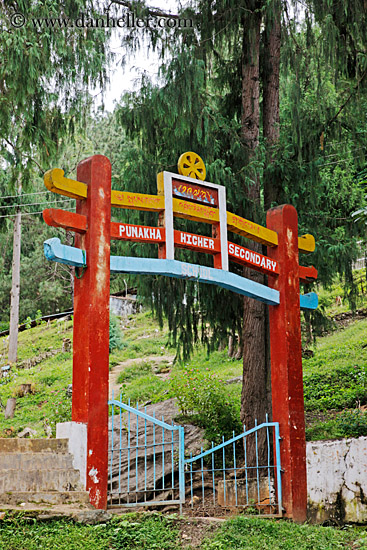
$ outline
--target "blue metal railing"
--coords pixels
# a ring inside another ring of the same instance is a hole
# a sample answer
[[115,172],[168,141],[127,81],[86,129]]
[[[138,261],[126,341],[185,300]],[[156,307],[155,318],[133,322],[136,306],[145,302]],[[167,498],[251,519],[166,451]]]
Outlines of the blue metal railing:
[[[203,506],[209,507],[205,492],[206,490],[208,498],[212,498],[213,506],[218,505],[225,508],[239,507],[256,509],[260,513],[265,510],[268,514],[277,515],[282,515],[282,500],[279,427],[278,422],[269,422],[267,417],[266,422],[259,425],[255,422],[255,427],[236,436],[233,431],[233,436],[229,441],[224,441],[216,446],[212,443],[211,448],[195,456],[191,456],[184,460],[186,478],[190,486],[189,492],[191,508],[200,500]],[[264,464],[260,463],[258,435],[261,430],[266,430],[267,457]],[[255,455],[255,465],[248,464],[248,440],[252,435],[254,439]],[[194,500],[194,492],[201,493],[201,499]],[[273,438],[269,437],[272,430]],[[270,458],[274,455],[273,463]]]
[[[238,507],[255,509],[260,513],[264,511],[272,515],[282,515],[282,499],[279,424],[275,422],[269,422],[267,417],[265,422],[250,429],[238,435],[233,432],[232,438],[217,445],[211,442],[211,447],[195,456],[185,457],[184,428],[158,419],[154,412],[150,416],[145,408],[132,407],[130,403],[126,404],[113,398],[108,403],[111,407],[111,432],[109,451],[109,505],[127,506],[131,507],[155,505],[179,504],[181,513],[186,493],[190,498],[191,509],[197,506],[198,501],[207,508],[210,501],[210,506],[226,508]],[[250,444],[255,457],[252,464],[249,463]],[[259,438],[261,442],[259,453]]]
[[[184,451],[184,427],[166,423],[163,416],[161,420],[146,413],[146,406],[142,411],[137,403],[135,409],[130,403],[126,404],[119,400],[115,400],[112,394],[112,399],[107,402],[111,407],[111,423],[109,451],[109,506],[120,505],[132,507],[151,505],[179,504],[181,509],[184,502],[185,494],[183,469]],[[116,428],[116,415],[119,420]]]

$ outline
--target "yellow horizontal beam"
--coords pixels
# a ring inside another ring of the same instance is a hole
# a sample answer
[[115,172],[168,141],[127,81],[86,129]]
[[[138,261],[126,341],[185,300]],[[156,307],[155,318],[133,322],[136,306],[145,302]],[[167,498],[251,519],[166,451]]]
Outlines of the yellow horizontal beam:
[[44,176],[44,183],[47,189],[52,192],[76,199],[85,199],[87,196],[87,185],[81,182],[64,177],[64,170],[56,168],[46,172]]
[[189,201],[173,198],[173,212],[176,217],[207,223],[219,222],[219,210],[202,204],[189,202]]
[[315,248],[315,240],[314,236],[310,234],[306,234],[298,237],[298,243],[299,251],[305,253],[310,253],[314,252]]
[[227,212],[227,225],[229,230],[235,233],[239,234],[252,240],[268,246],[278,246],[278,236],[276,232],[260,225],[229,212]]
[[147,211],[161,211],[165,209],[164,200],[164,196],[142,194],[112,190],[111,193],[111,205],[115,207],[138,210]]
[[[255,241],[268,246],[278,246],[278,236],[276,232],[227,211],[227,225],[229,230]],[[159,212],[164,210],[164,196],[143,194],[112,190],[111,195],[111,205],[115,207],[138,210]],[[48,171],[44,177],[44,182],[47,189],[55,193],[77,199],[85,199],[87,195],[87,184],[64,177],[64,170],[56,168]],[[219,222],[219,209],[208,206],[179,199],[173,197],[173,212],[176,217],[207,223]],[[299,237],[299,251],[311,254],[315,249],[315,238],[311,235],[304,235]]]

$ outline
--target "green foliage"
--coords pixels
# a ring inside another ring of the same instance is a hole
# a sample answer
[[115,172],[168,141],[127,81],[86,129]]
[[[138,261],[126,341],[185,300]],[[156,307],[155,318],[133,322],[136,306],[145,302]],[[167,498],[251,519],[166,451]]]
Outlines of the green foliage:
[[149,362],[141,361],[143,362],[125,368],[120,374],[117,380],[118,383],[130,382],[147,374],[152,372],[152,368]]
[[114,315],[110,314],[109,323],[109,350],[110,354],[115,349],[119,350],[123,348],[125,344],[124,344],[120,327],[120,320]]
[[174,521],[159,514],[125,514],[121,517],[116,517],[108,523],[99,524],[91,526],[73,522],[69,520],[38,522],[33,518],[18,516],[12,517],[8,515],[0,522],[0,547],[9,550],[38,550],[42,549],[59,550],[146,550],[179,550],[178,531]]
[[[31,176],[31,164],[40,166],[36,159],[47,166],[51,155],[55,154],[61,144],[61,138],[74,129],[76,121],[82,119],[88,107],[89,88],[105,82],[105,69],[108,57],[107,42],[109,31],[105,29],[87,29],[83,32],[72,26],[57,30],[32,24],[33,18],[68,17],[74,19],[84,10],[95,14],[92,3],[87,0],[67,0],[62,3],[56,0],[47,0],[41,3],[28,0],[23,0],[15,6],[10,3],[4,5],[0,15],[0,32],[1,56],[4,61],[0,69],[0,82],[7,99],[0,104],[0,125],[1,129],[0,154],[9,167],[13,186],[15,186],[20,174],[23,188],[25,188]],[[12,28],[11,17],[15,10],[22,13],[26,19],[26,24],[21,28]]]
[[28,316],[25,321],[25,325],[26,329],[30,329],[31,328],[31,324],[32,320],[30,316]]
[[[51,228],[44,223],[41,215],[33,216],[23,215],[22,220],[22,253],[20,275],[20,283],[21,293],[19,313],[20,319],[39,320],[42,311],[44,315],[65,311],[70,311],[72,306],[71,268],[48,261],[45,257],[43,251],[43,244],[46,239],[57,236],[63,240],[65,232],[61,229]],[[12,249],[9,245],[9,239],[13,228],[9,223],[0,234],[0,321],[5,323],[9,320],[11,280],[12,274]],[[45,208],[52,205],[50,196],[45,202]]]
[[[226,522],[220,530],[210,539],[201,545],[201,550],[288,550],[296,548],[300,550],[331,550],[343,549],[352,545],[356,548],[365,548],[367,545],[366,532],[349,529],[339,530],[329,527],[311,526],[307,524],[299,525],[290,522],[238,517]],[[352,541],[359,540],[353,545]]]
[[132,403],[143,403],[150,400],[153,403],[159,402],[172,396],[167,392],[167,383],[163,380],[152,374],[147,375],[143,375],[136,378],[129,383],[123,383],[121,390],[122,390],[122,399],[126,402],[129,398]]
[[192,420],[205,429],[205,436],[208,441],[221,442],[223,437],[228,440],[233,435],[233,431],[237,434],[242,433],[242,426],[240,421],[239,404],[229,400],[228,395],[223,387],[223,380],[219,380],[216,376],[208,372],[204,373],[199,371],[199,369],[188,369],[183,372],[172,377],[171,380],[171,387],[173,394],[177,399],[178,405],[181,412],[184,416],[188,416]]
[[367,413],[362,411],[359,409],[353,409],[351,410],[345,410],[338,414],[336,416],[325,421],[316,422],[311,425],[306,427],[306,439],[310,441],[317,440],[333,439],[352,438],[357,438],[363,436],[367,436]]
[[[305,410],[317,410],[340,409],[353,407],[357,404],[363,404],[367,403],[367,370],[365,366],[359,366],[355,365],[331,370],[329,373],[304,374],[304,386]],[[336,350],[336,354],[340,356],[340,350]],[[346,352],[346,348],[342,351]]]
[[36,313],[35,319],[36,323],[36,325],[40,325],[42,322],[42,313],[40,309],[38,309]]
[[354,437],[367,436],[367,413],[362,411],[359,409],[354,409],[356,410],[344,411],[338,418],[339,429],[342,433],[344,437]]

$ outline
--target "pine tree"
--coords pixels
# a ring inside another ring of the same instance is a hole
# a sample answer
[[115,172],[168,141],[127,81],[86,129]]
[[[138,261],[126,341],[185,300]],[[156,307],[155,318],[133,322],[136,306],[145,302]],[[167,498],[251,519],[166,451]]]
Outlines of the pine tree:
[[[93,5],[90,1],[75,0],[36,2],[29,0],[2,3],[0,15],[0,87],[3,99],[0,103],[0,154],[11,175],[6,191],[20,196],[21,189],[28,189],[33,165],[43,172],[43,166],[48,168],[47,159],[57,151],[61,137],[74,128],[75,122],[85,111],[90,86],[104,82],[107,59],[106,35],[104,30],[67,28],[61,30],[48,27],[42,23],[42,18],[69,17],[74,20],[83,9],[93,11]],[[20,240],[21,231],[20,214],[18,212],[14,227],[14,248],[10,343],[9,350],[9,361],[16,362],[17,342],[17,327],[19,318]],[[25,19],[24,27],[18,28],[13,22],[14,13],[22,14]]]
[[[348,37],[343,70],[336,56],[339,46],[334,50],[342,25],[335,15],[331,19],[326,3],[321,10],[310,1],[306,18],[303,13],[297,18],[298,2],[293,3],[294,19],[289,18],[287,5],[277,0],[270,2],[193,1],[197,32],[175,37],[170,48],[166,35],[162,42],[156,37],[155,48],[161,47],[161,55],[168,49],[175,58],[161,67],[162,84],[157,87],[144,80],[140,92],[125,98],[119,112],[120,120],[139,148],[134,154],[135,167],[140,166],[138,178],[130,172],[129,185],[141,186],[137,180],[144,173],[144,183],[150,179],[154,193],[154,173],[164,168],[171,169],[180,153],[188,149],[196,150],[206,160],[209,180],[226,184],[229,208],[263,224],[265,208],[284,202],[294,204],[299,211],[300,231],[315,233],[319,252],[313,256],[312,263],[323,265],[322,256],[327,256],[330,264],[322,277],[325,283],[335,271],[347,272],[354,252],[356,231],[348,224],[337,236],[332,233],[335,218],[348,216],[348,207],[341,199],[347,195],[345,181],[340,185],[338,205],[334,210],[327,201],[331,180],[323,169],[326,141],[354,133],[352,128],[346,129],[342,113],[358,121],[355,96],[363,93],[361,68],[364,58],[362,29],[353,32],[355,51],[361,47],[357,79],[349,69],[346,87],[350,91],[345,101],[342,85],[335,83],[353,57],[350,52],[352,39]],[[201,291],[199,296],[195,287],[183,281],[163,283],[153,278],[147,294],[153,290],[156,308],[167,311],[173,336],[190,351],[197,334],[198,309],[203,323],[212,323],[211,340],[222,339],[226,331],[239,334],[238,321],[244,309],[238,298],[208,288]],[[244,356],[244,383],[242,415],[247,424],[255,418],[263,421],[268,403],[264,308],[248,299],[243,336]],[[355,185],[352,173],[348,179],[354,187],[352,205],[361,200],[361,193]],[[326,48],[320,37],[331,27],[333,31]],[[216,304],[223,298],[228,308],[227,316]],[[342,149],[334,146],[328,153],[337,155]],[[202,334],[209,341],[208,332],[202,327]],[[279,112],[279,90],[283,101]],[[247,276],[259,276],[248,270]],[[281,69],[282,86],[278,83]],[[250,307],[253,315],[246,317]],[[236,311],[236,323],[231,317]],[[357,13],[353,9],[355,25]],[[184,295],[188,305],[182,304]],[[149,170],[143,167],[149,161]],[[333,244],[339,238],[338,248]]]

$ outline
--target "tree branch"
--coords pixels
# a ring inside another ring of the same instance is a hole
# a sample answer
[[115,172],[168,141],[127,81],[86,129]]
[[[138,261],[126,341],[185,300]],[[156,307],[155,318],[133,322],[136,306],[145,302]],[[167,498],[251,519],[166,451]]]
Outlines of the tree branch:
[[325,126],[325,130],[334,122],[342,111],[347,105],[357,90],[359,86],[367,75],[367,70],[365,70],[361,77],[346,100],[345,101],[340,107],[336,114],[327,122]]
[[2,138],[15,150],[21,153],[22,156],[29,159],[36,164],[40,171],[43,173],[44,171],[38,162],[30,155],[23,153],[20,148],[13,144],[10,140],[5,137]]
[[[158,17],[171,18],[177,19],[180,17],[178,14],[174,14],[168,13],[163,11],[158,8],[151,8],[147,7],[148,11],[150,15]],[[131,1],[125,0],[111,0],[110,5],[111,7],[111,4],[115,4],[128,8],[130,11],[134,9],[134,5]]]

